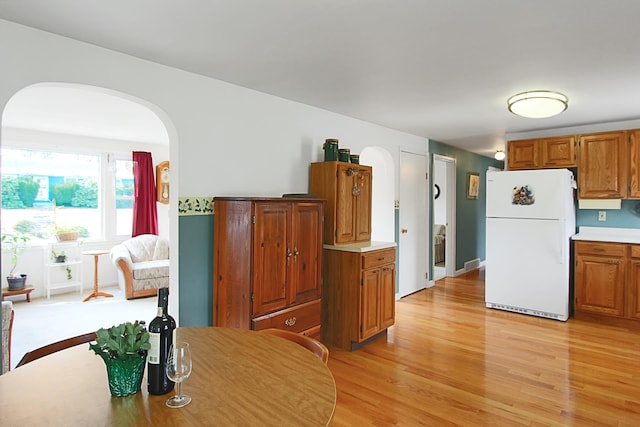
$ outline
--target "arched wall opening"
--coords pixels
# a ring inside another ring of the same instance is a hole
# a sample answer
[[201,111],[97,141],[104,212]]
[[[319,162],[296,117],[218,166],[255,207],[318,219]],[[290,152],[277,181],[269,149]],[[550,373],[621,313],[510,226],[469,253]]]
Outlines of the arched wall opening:
[[[172,122],[164,111],[150,102],[122,92],[100,87],[71,83],[43,82],[26,86],[13,94],[3,107],[0,119],[0,147],[25,148],[68,152],[79,152],[128,153],[135,150],[152,152],[154,165],[166,160],[171,161],[172,175],[170,190],[171,197],[168,205],[158,203],[159,233],[172,241],[170,268],[171,283],[170,304],[174,316],[178,320],[179,295],[177,283],[178,270],[177,219],[171,212],[176,212],[177,180],[177,150],[170,150],[170,145],[177,143],[177,133]],[[43,284],[46,273],[44,266],[46,257],[44,245],[32,245],[25,250],[20,261],[29,272],[29,282],[40,289],[34,289],[32,296],[44,296]],[[83,240],[82,245],[84,250],[97,249],[107,250],[127,237],[113,233],[107,234],[104,227],[100,238]],[[99,263],[100,285],[117,284],[117,274],[108,257],[103,256]],[[94,272],[93,257],[82,257],[83,289],[92,289]],[[0,272],[8,272],[7,255],[3,251]]]

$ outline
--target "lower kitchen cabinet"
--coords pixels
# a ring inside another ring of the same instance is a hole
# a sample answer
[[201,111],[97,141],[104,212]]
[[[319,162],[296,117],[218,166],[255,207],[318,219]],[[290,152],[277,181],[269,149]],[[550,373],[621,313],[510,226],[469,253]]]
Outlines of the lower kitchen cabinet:
[[575,241],[575,318],[596,319],[627,326],[640,326],[640,269],[640,245],[621,243],[586,241]]
[[322,317],[322,341],[327,344],[350,350],[357,348],[367,342],[385,334],[388,327],[395,323],[395,269],[396,251],[393,243],[373,243],[333,246],[325,246],[323,254],[323,275],[324,279]]
[[598,314],[603,314],[622,317],[625,313],[624,309],[626,261],[626,244],[617,243],[585,242],[580,241],[575,244],[576,259],[575,280],[575,306],[576,314],[583,312]]

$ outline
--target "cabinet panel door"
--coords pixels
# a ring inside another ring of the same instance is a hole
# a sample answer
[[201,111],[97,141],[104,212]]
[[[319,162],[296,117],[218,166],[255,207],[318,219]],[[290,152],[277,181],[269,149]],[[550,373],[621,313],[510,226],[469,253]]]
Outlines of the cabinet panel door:
[[354,177],[354,188],[357,188],[355,198],[355,240],[358,241],[369,241],[371,237],[371,221],[372,199],[372,175],[370,171],[365,169],[359,169],[357,173]]
[[636,319],[640,319],[640,260],[634,260],[630,262],[629,279],[628,297],[630,302],[629,309],[629,316]]
[[508,157],[507,161],[509,170],[528,169],[534,169],[538,167],[538,140],[523,140],[521,141],[510,141],[508,144]]
[[380,319],[380,303],[379,299],[380,291],[379,270],[368,270],[363,272],[363,281],[361,285],[360,302],[360,328],[359,341],[364,340],[376,334],[381,330]]
[[299,303],[319,298],[321,294],[322,260],[322,203],[297,203],[293,205],[292,230],[292,237],[293,253],[291,269],[292,270],[290,286],[292,302]]
[[634,130],[629,132],[629,192],[628,197],[631,199],[640,199],[640,130]]
[[350,172],[348,165],[339,165],[338,170],[336,208],[335,212],[336,230],[335,243],[342,243],[353,242],[355,239],[355,220],[354,213],[356,208],[355,201],[353,194],[354,184],[354,179]]
[[381,314],[381,324],[382,328],[386,328],[392,326],[395,320],[395,267],[392,265],[382,267],[380,274],[380,287],[381,292],[380,296]]
[[566,137],[551,138],[542,140],[540,146],[542,161],[542,166],[545,168],[555,168],[574,167],[576,166],[575,143],[575,136],[568,136]]
[[291,250],[289,243],[291,216],[291,205],[286,203],[255,203],[255,219],[253,241],[253,254],[254,258],[253,273],[253,316],[286,307],[290,297],[287,293],[287,287]]
[[626,156],[625,131],[580,136],[580,150],[578,172],[579,198],[626,198],[627,187],[626,176],[627,166],[625,161]]
[[624,316],[625,262],[623,258],[615,258],[591,256],[578,256],[576,264],[576,310],[619,316]]

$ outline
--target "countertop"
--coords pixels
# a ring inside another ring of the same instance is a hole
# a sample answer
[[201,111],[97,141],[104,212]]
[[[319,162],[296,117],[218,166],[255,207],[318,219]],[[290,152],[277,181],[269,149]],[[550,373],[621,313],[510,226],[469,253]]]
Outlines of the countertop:
[[345,251],[350,252],[360,252],[362,253],[382,249],[391,248],[396,246],[396,242],[380,242],[372,241],[370,242],[354,243],[350,244],[338,245],[323,245],[324,249]]
[[640,229],[630,228],[594,227],[579,227],[579,232],[572,237],[573,240],[597,241],[604,242],[628,243],[635,244],[640,244]]

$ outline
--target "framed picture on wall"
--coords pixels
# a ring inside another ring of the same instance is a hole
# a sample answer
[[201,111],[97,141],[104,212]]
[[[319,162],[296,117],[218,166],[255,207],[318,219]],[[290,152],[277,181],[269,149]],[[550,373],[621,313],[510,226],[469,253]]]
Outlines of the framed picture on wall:
[[475,172],[467,172],[467,199],[478,199],[480,180],[479,173]]

